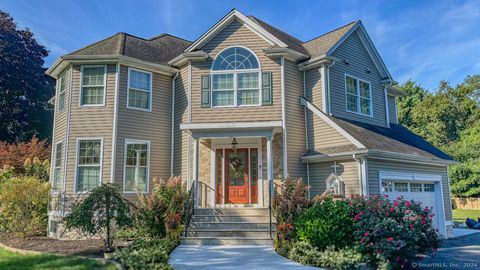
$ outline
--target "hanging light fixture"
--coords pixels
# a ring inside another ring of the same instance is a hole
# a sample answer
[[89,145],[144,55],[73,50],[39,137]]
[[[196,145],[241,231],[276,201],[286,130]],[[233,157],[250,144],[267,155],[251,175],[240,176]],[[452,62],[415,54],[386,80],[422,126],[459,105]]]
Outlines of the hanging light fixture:
[[236,157],[236,151],[238,146],[238,142],[237,142],[236,138],[233,138],[231,145],[233,150],[234,150],[234,153]]

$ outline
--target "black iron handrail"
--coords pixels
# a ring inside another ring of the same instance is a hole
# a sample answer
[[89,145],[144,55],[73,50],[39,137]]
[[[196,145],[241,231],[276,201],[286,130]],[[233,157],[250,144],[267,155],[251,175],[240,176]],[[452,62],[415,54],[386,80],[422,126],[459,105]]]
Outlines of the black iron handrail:
[[185,229],[184,236],[187,237],[188,228],[190,223],[191,218],[194,214],[194,204],[195,184],[195,180],[191,185],[187,199],[184,205],[184,223]]

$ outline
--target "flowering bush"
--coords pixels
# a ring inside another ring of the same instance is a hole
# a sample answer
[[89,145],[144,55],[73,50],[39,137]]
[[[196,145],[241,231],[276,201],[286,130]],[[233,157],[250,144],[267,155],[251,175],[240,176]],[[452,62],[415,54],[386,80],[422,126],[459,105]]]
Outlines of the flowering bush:
[[417,254],[434,251],[441,245],[441,239],[437,230],[432,227],[432,213],[431,208],[424,208],[417,202],[405,200],[400,197],[393,201],[389,200],[386,196],[375,195],[367,198],[360,196],[354,196],[349,200],[349,204],[351,211],[351,215],[354,221],[354,233],[353,238],[362,253],[369,258],[370,263],[387,269],[403,267],[415,260]]
[[278,224],[277,229],[277,235],[279,239],[288,240],[293,234],[294,229],[293,225],[295,221],[309,205],[309,202],[306,197],[307,188],[301,179],[293,180],[289,178],[283,180],[280,193],[275,195],[273,202],[274,214]]
[[46,140],[40,140],[34,136],[29,142],[5,143],[7,142],[0,141],[0,168],[4,168],[4,165],[9,165],[14,167],[16,173],[23,173],[23,165],[27,158],[32,159],[36,157],[41,160],[49,159],[51,153],[50,146]]
[[154,178],[152,191],[149,195],[139,194],[139,203],[135,213],[135,220],[136,228],[144,234],[153,237],[163,237],[168,233],[178,234],[183,218],[184,204],[188,195],[180,177],[172,177],[166,181],[165,181]]
[[323,250],[328,246],[335,246],[339,248],[345,247],[351,243],[353,231],[353,219],[351,218],[349,205],[347,202],[339,200],[334,201],[332,197],[328,197],[323,201],[315,204],[303,213],[295,224],[297,236],[300,241],[305,241],[311,244],[315,247]]

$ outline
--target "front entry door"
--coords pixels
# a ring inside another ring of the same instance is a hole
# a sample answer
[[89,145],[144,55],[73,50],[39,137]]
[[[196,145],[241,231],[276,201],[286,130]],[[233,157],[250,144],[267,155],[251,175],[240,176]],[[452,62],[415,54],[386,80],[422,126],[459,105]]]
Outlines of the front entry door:
[[225,184],[226,192],[225,201],[226,203],[243,204],[249,204],[249,174],[248,149],[237,149],[236,158],[234,151],[230,149],[225,149]]

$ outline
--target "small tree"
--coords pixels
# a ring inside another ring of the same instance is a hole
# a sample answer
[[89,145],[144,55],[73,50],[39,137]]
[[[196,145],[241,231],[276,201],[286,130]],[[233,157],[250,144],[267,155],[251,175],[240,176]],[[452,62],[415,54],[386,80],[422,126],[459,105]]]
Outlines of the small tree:
[[65,218],[66,225],[67,229],[77,228],[83,232],[93,235],[100,233],[105,233],[104,240],[107,251],[112,251],[113,247],[113,241],[112,226],[115,225],[120,228],[131,225],[130,208],[130,204],[127,200],[123,198],[118,185],[112,184],[104,184],[92,190],[85,199],[78,203],[74,204],[70,213]]

